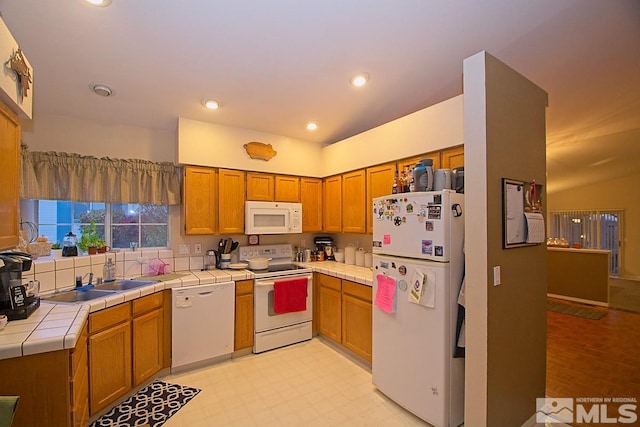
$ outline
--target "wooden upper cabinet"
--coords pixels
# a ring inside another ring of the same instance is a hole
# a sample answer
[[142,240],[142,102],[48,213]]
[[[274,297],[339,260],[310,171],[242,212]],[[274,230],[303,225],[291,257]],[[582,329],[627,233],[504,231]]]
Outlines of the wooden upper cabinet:
[[274,176],[270,174],[247,172],[247,200],[256,201],[275,201],[274,182]]
[[275,175],[275,201],[286,202],[300,202],[300,177],[295,176],[291,176]]
[[431,159],[433,162],[433,169],[437,169],[441,168],[440,153],[438,150],[437,152],[433,152],[413,157],[400,160],[397,161],[398,171],[402,171],[407,166],[412,169],[420,160],[425,159]]
[[454,147],[443,150],[440,152],[441,158],[441,162],[442,168],[454,169],[459,167],[464,166],[464,145]]
[[216,170],[212,168],[190,166],[186,166],[184,170],[183,194],[184,224],[184,228],[185,234],[190,235],[215,234],[216,230],[216,216],[217,206],[216,183]]
[[20,170],[19,164],[20,154],[20,123],[16,114],[0,102],[0,170],[2,170],[2,184],[0,188],[0,218],[0,250],[16,247],[19,241],[19,204]]
[[372,234],[373,228],[372,208],[373,204],[372,200],[377,197],[391,194],[396,167],[395,163],[386,164],[372,167],[366,169],[366,210],[367,232]]
[[[323,180],[323,231],[330,232],[342,232],[342,175],[336,175],[334,176],[328,177]],[[304,209],[303,211],[303,218],[304,216]]]
[[366,196],[366,173],[364,169],[346,173],[342,175],[343,216],[342,221],[342,231],[345,233],[364,233],[367,231],[366,222],[366,204],[365,200]]
[[245,172],[236,170],[219,169],[218,189],[219,199],[219,208],[218,215],[219,219],[218,228],[220,234],[244,234],[244,224],[245,214],[244,210],[245,194]]
[[300,200],[302,204],[302,232],[322,232],[323,202],[322,179],[305,177],[300,178]]

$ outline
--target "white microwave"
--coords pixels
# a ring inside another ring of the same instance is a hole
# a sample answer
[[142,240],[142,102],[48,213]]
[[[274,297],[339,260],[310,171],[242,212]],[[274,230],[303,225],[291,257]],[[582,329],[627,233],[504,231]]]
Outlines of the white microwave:
[[302,203],[296,203],[274,202],[248,201],[245,204],[245,234],[279,234],[302,233]]

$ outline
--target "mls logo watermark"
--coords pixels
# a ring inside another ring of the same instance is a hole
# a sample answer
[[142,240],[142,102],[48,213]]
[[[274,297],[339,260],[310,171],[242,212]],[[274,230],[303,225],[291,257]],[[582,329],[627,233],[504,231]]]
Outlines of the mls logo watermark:
[[536,398],[536,423],[565,423],[582,422],[622,424],[629,424],[637,422],[638,418],[637,411],[637,398]]

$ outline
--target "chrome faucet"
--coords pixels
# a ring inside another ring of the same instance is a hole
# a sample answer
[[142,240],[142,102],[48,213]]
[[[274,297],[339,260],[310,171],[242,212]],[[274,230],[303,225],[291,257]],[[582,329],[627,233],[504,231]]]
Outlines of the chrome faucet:
[[76,288],[82,287],[83,285],[83,281],[86,276],[89,276],[89,280],[88,281],[87,286],[92,285],[93,275],[93,273],[91,272],[89,273],[88,273],[83,276],[76,276]]

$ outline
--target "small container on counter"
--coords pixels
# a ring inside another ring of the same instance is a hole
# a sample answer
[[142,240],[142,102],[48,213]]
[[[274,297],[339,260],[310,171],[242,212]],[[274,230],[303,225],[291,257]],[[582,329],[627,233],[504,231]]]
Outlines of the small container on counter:
[[364,267],[365,263],[365,253],[364,248],[358,248],[355,253],[355,265],[357,266]]
[[346,246],[344,250],[345,254],[345,264],[350,265],[354,265],[355,263],[355,255],[356,249],[354,245],[350,244]]

